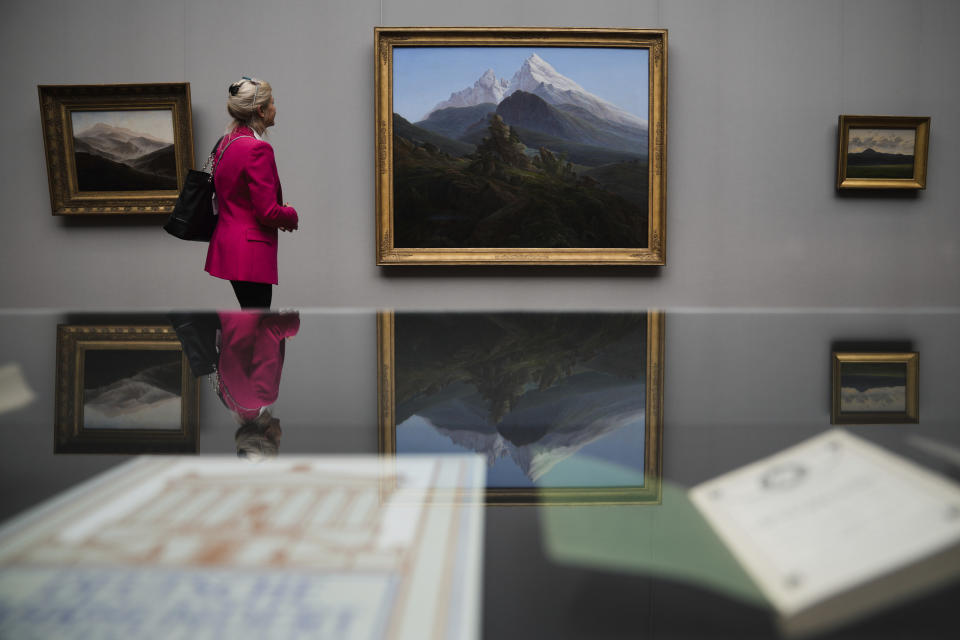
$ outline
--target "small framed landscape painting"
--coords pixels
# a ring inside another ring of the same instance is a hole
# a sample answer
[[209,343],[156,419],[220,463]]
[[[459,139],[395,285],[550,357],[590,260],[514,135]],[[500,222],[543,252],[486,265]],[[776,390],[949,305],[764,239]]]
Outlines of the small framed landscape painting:
[[893,423],[917,423],[919,419],[918,394],[918,381],[919,355],[915,352],[891,353],[867,353],[833,352],[832,357],[832,399],[831,424]]
[[376,28],[376,249],[378,265],[590,265],[665,265],[667,30],[614,29],[434,28]]
[[174,329],[169,326],[105,326],[59,325],[57,337],[57,372],[55,432],[55,453],[196,453],[199,405],[197,385]]
[[128,214],[166,214],[172,210],[186,174],[193,166],[192,116],[189,83],[165,84],[63,85],[42,85],[38,87],[42,119],[52,210],[54,215]]
[[924,189],[926,185],[927,156],[930,117],[868,116],[840,115],[837,135],[839,140],[837,189]]
[[403,455],[480,454],[487,461],[486,502],[500,504],[656,504],[661,498],[663,312],[611,313],[440,313],[382,312],[378,317],[380,452],[388,459]]

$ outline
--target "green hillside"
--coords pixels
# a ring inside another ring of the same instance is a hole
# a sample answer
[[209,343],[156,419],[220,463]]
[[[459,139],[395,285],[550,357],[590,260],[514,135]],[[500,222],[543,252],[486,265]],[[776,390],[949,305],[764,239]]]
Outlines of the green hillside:
[[485,121],[488,116],[496,111],[497,105],[493,103],[482,103],[482,104],[466,107],[450,107],[438,110],[431,114],[427,119],[418,122],[413,125],[452,139],[458,139],[475,123]]
[[421,145],[431,144],[443,152],[455,157],[460,157],[472,153],[475,147],[471,144],[451,139],[437,133],[423,129],[412,124],[397,114],[393,114],[393,121],[394,135]]
[[[520,127],[510,127],[527,147],[534,149],[545,147],[558,154],[566,154],[568,160],[576,164],[593,167],[607,164],[637,160],[645,156],[641,153],[630,153],[618,150],[581,144],[565,140],[546,134],[527,130]],[[488,135],[486,126],[482,129],[478,127],[473,129],[460,140],[474,144],[479,144],[482,139]]]
[[624,167],[609,169],[600,175],[608,184],[596,178],[577,175],[570,164],[544,148],[531,160],[516,134],[496,115],[485,139],[469,157],[453,158],[436,146],[417,144],[398,135],[394,139],[394,247],[442,247],[643,248],[647,246],[647,201],[634,202],[616,192],[635,183],[639,169]]

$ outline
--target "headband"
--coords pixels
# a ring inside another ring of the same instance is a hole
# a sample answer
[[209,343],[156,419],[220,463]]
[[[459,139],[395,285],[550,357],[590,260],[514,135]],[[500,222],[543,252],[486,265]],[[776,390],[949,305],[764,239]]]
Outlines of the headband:
[[241,80],[230,85],[228,90],[231,96],[236,96],[244,81],[252,83],[257,87],[251,104],[255,106],[261,83],[247,76],[243,76]]

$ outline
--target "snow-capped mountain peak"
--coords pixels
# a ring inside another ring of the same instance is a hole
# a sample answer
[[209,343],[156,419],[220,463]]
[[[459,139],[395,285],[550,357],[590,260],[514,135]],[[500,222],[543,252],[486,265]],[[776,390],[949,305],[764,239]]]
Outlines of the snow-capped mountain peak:
[[647,130],[647,121],[589,92],[576,82],[560,73],[549,62],[534,53],[527,57],[508,83],[505,78],[497,78],[493,69],[487,69],[472,86],[451,94],[448,99],[439,103],[422,118],[426,119],[435,111],[449,107],[466,107],[486,103],[498,104],[504,99],[519,90],[537,95],[551,105],[569,105],[583,109],[598,117],[620,125]]
[[646,129],[646,121],[589,92],[573,80],[561,74],[545,60],[534,53],[526,59],[520,69],[514,75],[505,95],[512,95],[515,91],[520,90],[537,95],[552,105],[573,105],[584,109],[596,116],[619,124]]
[[480,86],[489,87],[493,87],[496,82],[496,77],[495,72],[491,69],[487,69],[481,76],[477,82]]
[[534,93],[540,85],[551,86],[560,91],[570,91],[588,93],[580,85],[556,71],[551,65],[535,53],[526,59],[520,69],[516,72],[511,80],[506,95],[510,95],[518,90]]
[[465,107],[485,103],[497,104],[505,97],[509,82],[504,78],[497,78],[495,72],[491,69],[487,69],[473,85],[460,91],[453,92],[448,99],[439,103],[424,116],[424,120],[435,111],[450,107]]

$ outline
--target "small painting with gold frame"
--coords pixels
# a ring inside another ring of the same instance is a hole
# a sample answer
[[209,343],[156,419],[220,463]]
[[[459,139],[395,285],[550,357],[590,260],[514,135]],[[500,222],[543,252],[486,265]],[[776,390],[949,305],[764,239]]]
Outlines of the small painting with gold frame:
[[55,438],[55,453],[196,453],[199,404],[197,384],[174,329],[169,326],[107,326],[59,325],[57,336],[57,360]]
[[171,212],[187,173],[193,166],[192,122],[189,83],[164,84],[42,85],[38,87],[52,209],[54,215],[162,214]]
[[880,353],[844,352],[833,352],[832,357],[832,395],[831,424],[915,423],[919,422],[918,387],[919,354],[915,352]]
[[926,188],[927,157],[930,117],[869,116],[840,115],[838,127],[838,164],[837,189],[922,189]]
[[[380,452],[387,457],[409,454],[481,454],[487,461],[486,501],[499,504],[632,504],[659,503],[661,494],[661,469],[663,313],[429,313],[385,312],[378,315]],[[605,462],[608,473],[583,472],[589,461]]]
[[667,31],[662,29],[498,28],[379,28],[375,29],[376,62],[376,264],[380,265],[664,265],[665,252]]

